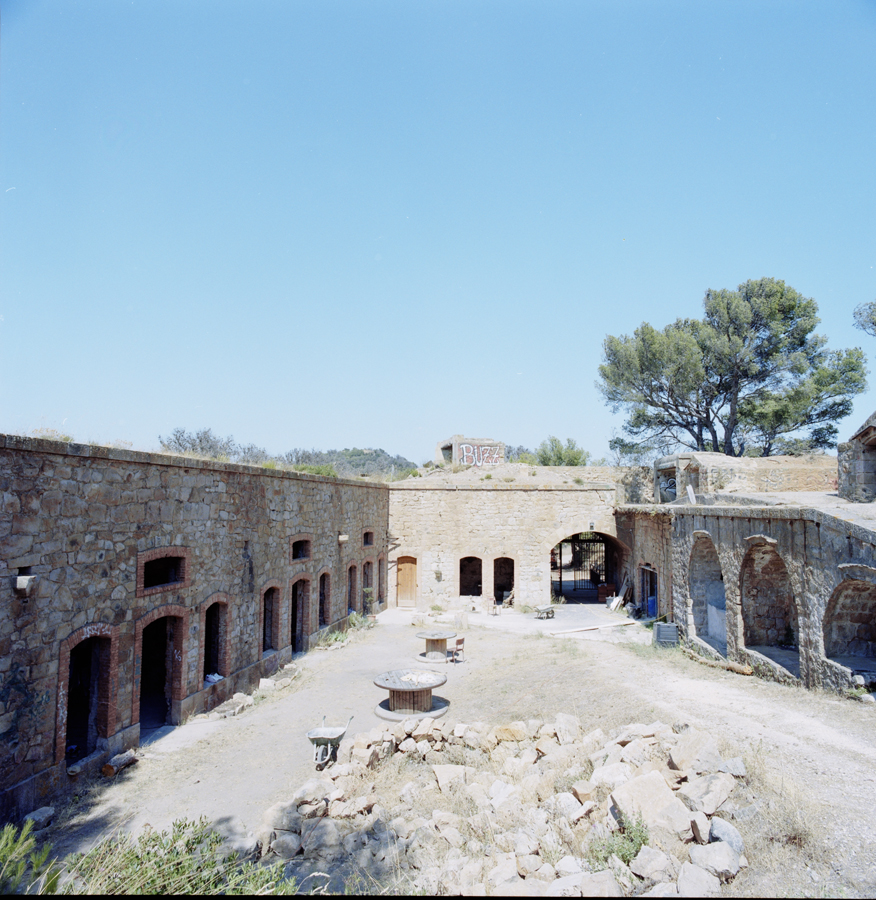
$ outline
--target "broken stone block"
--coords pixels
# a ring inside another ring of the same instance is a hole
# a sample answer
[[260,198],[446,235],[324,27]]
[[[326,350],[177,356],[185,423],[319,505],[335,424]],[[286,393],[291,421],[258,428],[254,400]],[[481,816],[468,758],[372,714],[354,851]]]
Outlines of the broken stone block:
[[327,797],[335,788],[333,784],[329,781],[318,779],[310,779],[299,787],[294,794],[292,800],[299,805],[306,803],[312,804],[320,801]]
[[351,754],[352,760],[352,764],[359,764],[369,769],[373,769],[376,765],[379,759],[379,751],[377,747],[372,746],[367,748],[358,748],[354,747]]
[[578,860],[571,856],[567,855],[560,859],[555,866],[557,877],[563,877],[582,873],[582,868]]
[[408,736],[407,738],[398,745],[398,750],[403,753],[408,753],[417,750],[417,742]]
[[734,757],[724,761],[718,771],[725,772],[732,775],[737,778],[745,778],[747,771],[742,757]]
[[624,896],[624,892],[614,875],[609,869],[595,873],[587,873],[581,876],[579,884],[582,897],[619,897]]
[[537,761],[539,755],[537,751],[533,746],[525,749],[520,753],[519,758],[525,768],[535,764]]
[[269,692],[275,690],[276,686],[275,681],[269,678],[260,678],[259,685],[258,689],[262,691]]
[[676,883],[672,882],[665,882],[659,883],[647,891],[637,896],[647,898],[678,897],[678,888]]
[[732,879],[740,870],[739,855],[730,844],[722,841],[718,841],[704,846],[692,846],[690,852],[690,858],[691,862],[718,878],[722,882],[726,882]]
[[517,855],[516,862],[518,875],[524,879],[531,878],[537,873],[544,863],[540,856],[536,854],[530,854],[526,855]]
[[710,822],[705,813],[697,811],[691,815],[691,826],[694,838],[699,844],[705,844],[709,842]]
[[418,721],[417,725],[411,733],[411,736],[418,742],[428,738],[431,733],[434,719],[426,717]]
[[629,781],[612,791],[611,802],[622,814],[627,821],[633,821],[640,816],[648,827],[663,827],[673,832],[683,839],[690,835],[690,813],[671,791],[659,772],[651,772],[646,775]]
[[690,862],[686,862],[681,865],[681,870],[677,881],[678,895],[682,897],[700,897],[721,896],[721,889],[719,879],[704,869]]
[[294,800],[275,804],[266,811],[263,818],[263,826],[277,831],[300,832],[302,817]]
[[680,738],[669,754],[669,767],[678,770],[688,770],[698,774],[718,772],[724,763],[715,741],[709,734],[691,729]]
[[571,825],[575,825],[587,817],[596,806],[595,801],[585,801],[573,815],[568,818]]
[[594,752],[588,755],[595,768],[614,764],[620,762],[623,753],[623,749],[619,744],[611,743]]
[[665,853],[644,844],[636,857],[629,863],[629,869],[636,875],[649,882],[666,882],[674,879],[674,870],[669,856]]
[[411,717],[406,719],[402,722],[402,726],[404,733],[408,736],[412,735],[416,728],[418,724],[418,719]]
[[496,859],[497,864],[487,873],[487,880],[492,887],[497,887],[512,882],[516,882],[520,879],[517,870],[516,856],[512,853],[500,853]]
[[716,816],[711,821],[709,840],[713,842],[720,841],[727,843],[741,856],[744,852],[744,841],[739,831],[730,823],[721,818]]
[[628,764],[633,767],[638,767],[642,765],[650,759],[651,751],[651,745],[647,744],[642,739],[636,739],[627,743],[623,748],[621,754],[620,761]]
[[735,786],[735,780],[733,776],[725,773],[717,773],[696,778],[689,782],[678,791],[677,796],[690,810],[703,812],[709,816],[713,815],[717,810],[729,797]]
[[574,783],[571,788],[571,791],[580,803],[584,803],[595,798],[596,790],[596,786],[590,780],[582,780]]
[[439,789],[443,791],[455,782],[464,783],[465,779],[465,767],[461,765],[433,765],[432,768],[435,774]]
[[284,832],[279,835],[271,842],[270,849],[277,855],[283,859],[292,859],[302,850],[302,842],[299,835],[291,832]]
[[25,821],[32,821],[34,830],[39,830],[48,826],[51,822],[55,814],[55,808],[48,806],[44,806],[23,816]]
[[566,792],[562,792],[547,799],[543,805],[545,809],[554,814],[562,816],[569,819],[580,810],[581,805],[577,799],[570,793]]
[[556,735],[560,745],[572,744],[578,740],[581,734],[580,720],[577,717],[569,714],[559,713],[556,717]]
[[306,829],[306,833],[302,835],[303,841],[304,853],[309,856],[320,856],[326,858],[334,858],[341,853],[341,836],[338,827],[330,818],[320,818]]
[[616,761],[615,763],[595,768],[589,780],[595,785],[605,784],[614,789],[629,781],[632,776],[632,769],[627,765]]
[[539,738],[535,745],[535,749],[539,755],[543,756],[549,754],[559,746],[558,742],[552,737],[543,736]]
[[529,735],[526,725],[522,722],[512,722],[511,724],[497,727],[495,730],[495,736],[498,742],[520,742],[527,739]]

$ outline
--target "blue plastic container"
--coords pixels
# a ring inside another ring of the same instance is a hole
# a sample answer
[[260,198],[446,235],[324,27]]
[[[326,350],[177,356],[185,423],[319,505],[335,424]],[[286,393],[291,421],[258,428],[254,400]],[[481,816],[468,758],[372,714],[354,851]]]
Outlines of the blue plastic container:
[[657,597],[649,597],[647,600],[647,614],[649,618],[656,617],[657,613]]

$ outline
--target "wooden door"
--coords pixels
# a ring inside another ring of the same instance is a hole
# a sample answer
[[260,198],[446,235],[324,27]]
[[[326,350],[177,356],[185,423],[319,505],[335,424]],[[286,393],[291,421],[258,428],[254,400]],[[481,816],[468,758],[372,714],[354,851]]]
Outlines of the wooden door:
[[417,560],[413,557],[398,557],[398,576],[397,603],[399,607],[416,607],[417,597]]

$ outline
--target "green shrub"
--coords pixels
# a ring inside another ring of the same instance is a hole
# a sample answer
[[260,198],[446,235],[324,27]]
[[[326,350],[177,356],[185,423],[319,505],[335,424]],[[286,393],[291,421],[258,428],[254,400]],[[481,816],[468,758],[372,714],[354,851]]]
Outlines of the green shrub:
[[643,845],[647,844],[649,835],[647,828],[639,815],[633,822],[628,822],[622,816],[620,829],[607,837],[594,840],[588,847],[588,859],[593,869],[598,870],[606,868],[610,857],[615,854],[627,865],[635,858]]
[[207,818],[203,817],[197,822],[184,819],[174,822],[170,832],[147,829],[138,836],[120,835],[102,842],[87,853],[69,857],[66,864],[71,876],[62,889],[65,894],[214,894],[294,893],[296,883],[283,877],[283,864],[265,865],[240,862],[236,853],[227,854],[221,847],[222,837],[209,829]]
[[54,860],[48,861],[50,845],[45,843],[38,851],[33,833],[33,821],[27,819],[20,831],[15,825],[6,824],[0,832],[0,890],[4,895],[23,891],[29,893],[55,893],[60,872]]

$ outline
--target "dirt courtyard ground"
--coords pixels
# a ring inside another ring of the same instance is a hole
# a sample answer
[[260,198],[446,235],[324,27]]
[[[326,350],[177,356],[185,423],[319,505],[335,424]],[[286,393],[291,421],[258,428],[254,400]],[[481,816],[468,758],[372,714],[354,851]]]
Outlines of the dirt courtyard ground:
[[[558,712],[575,713],[586,729],[601,727],[608,734],[631,722],[687,723],[713,733],[726,755],[743,755],[754,787],[763,791],[765,823],[741,823],[751,866],[729,886],[728,894],[758,896],[876,896],[876,707],[708,668],[675,651],[645,645],[606,642],[617,629],[562,637],[526,633],[518,613],[508,613],[506,627],[473,625],[465,632],[467,661],[440,667],[448,683],[435,692],[450,701],[448,721],[498,723],[537,718],[548,721]],[[304,671],[289,687],[260,699],[237,718],[217,720],[199,716],[139,751],[140,761],[111,780],[99,778],[82,789],[43,836],[61,853],[86,848],[99,837],[118,828],[167,827],[177,818],[206,816],[224,833],[241,844],[258,828],[263,812],[316,773],[306,732],[323,722],[342,725],[353,714],[348,736],[381,724],[373,709],[387,694],[372,684],[375,676],[389,669],[415,666],[424,642],[414,637],[420,629],[396,613],[336,651],[312,652],[297,659]],[[806,834],[802,847],[782,839],[783,827]]]

